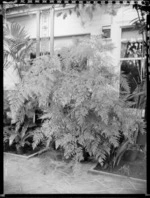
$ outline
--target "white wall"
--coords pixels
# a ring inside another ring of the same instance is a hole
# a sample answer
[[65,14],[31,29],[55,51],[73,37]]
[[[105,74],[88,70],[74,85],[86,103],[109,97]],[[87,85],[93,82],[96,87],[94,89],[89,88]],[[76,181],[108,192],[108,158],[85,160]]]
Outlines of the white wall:
[[[78,34],[82,34],[87,33],[96,34],[101,33],[101,26],[104,25],[110,25],[111,23],[111,16],[108,14],[104,13],[103,9],[98,7],[98,8],[95,12],[92,20],[91,21],[87,15],[88,14],[83,13],[82,12],[81,17],[77,17],[76,13],[73,11],[71,15],[68,14],[68,15],[64,20],[62,16],[57,17],[57,14],[61,11],[56,10],[55,13],[55,19],[54,32],[54,36],[62,36]],[[30,14],[28,15],[11,18],[8,18],[9,21],[13,21],[18,23],[24,26],[29,33],[32,38],[36,38],[36,14]],[[84,26],[82,25],[82,21],[86,22]],[[62,12],[64,13],[67,11],[65,10]],[[49,27],[49,31],[50,29],[52,27]],[[50,30],[49,32],[49,37],[50,35]],[[50,18],[50,13],[49,16]]]
[[[93,34],[100,34],[101,32],[101,26],[104,25],[110,25],[111,23],[111,16],[108,14],[104,14],[104,11],[98,7],[99,8],[95,11],[92,21],[87,15],[87,14],[81,12],[81,17],[77,17],[76,13],[73,11],[71,15],[67,14],[69,15],[64,19],[63,18],[63,13],[62,15],[58,17],[56,16],[59,12],[60,11],[56,11],[55,14],[55,26],[54,28],[55,36],[69,35],[76,34],[90,33]],[[82,21],[86,23],[83,25],[82,26]],[[62,12],[65,13],[66,11]]]

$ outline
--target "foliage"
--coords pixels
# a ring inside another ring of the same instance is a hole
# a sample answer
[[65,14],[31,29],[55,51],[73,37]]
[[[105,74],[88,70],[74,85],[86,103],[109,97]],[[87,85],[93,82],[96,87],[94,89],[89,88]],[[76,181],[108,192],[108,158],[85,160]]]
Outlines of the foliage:
[[22,67],[26,65],[25,59],[27,55],[30,51],[32,49],[33,41],[31,41],[27,33],[23,27],[17,23],[11,23],[7,21],[4,24],[4,68],[5,70],[9,67],[14,63],[15,69],[17,69],[20,80],[22,77],[21,71]]
[[[26,59],[27,54],[29,53],[32,48],[33,43],[30,39],[27,33],[24,28],[20,25],[16,23],[11,23],[5,20],[4,25],[4,70],[7,71],[7,68],[13,65],[15,70],[16,68],[21,81],[23,77],[23,71],[27,64]],[[29,137],[34,135],[29,131],[30,128],[35,127],[35,111],[37,110],[36,106],[36,100],[32,101],[31,99],[30,102],[26,101],[25,102],[24,106],[20,109],[18,118],[16,122],[15,123],[12,119],[8,126],[4,126],[4,141],[9,141],[10,145],[15,143],[16,145],[17,146],[22,147],[26,144],[30,144],[25,140]],[[7,122],[9,116],[10,118],[11,116],[8,109],[10,109],[8,104],[7,103],[7,95],[4,99],[5,105],[7,109],[5,110],[4,108],[4,118]],[[17,94],[16,90],[12,90],[7,92],[8,97],[10,95],[8,94],[13,95],[15,96]],[[12,123],[14,127],[11,126]],[[12,128],[15,128],[15,129],[12,130]],[[28,65],[29,69],[30,65]],[[16,87],[18,86],[16,83]]]
[[4,128],[4,142],[8,142],[7,141],[9,142],[9,146],[10,146],[14,143],[16,144],[16,148],[24,147],[25,143],[26,144],[30,145],[30,143],[27,139],[32,136],[33,136],[32,132],[28,132],[27,134],[27,127],[28,129],[27,125],[25,126],[24,126],[20,133],[19,133],[12,129],[13,128],[9,126],[5,127]]
[[[82,3],[84,4],[77,4],[73,7],[75,8],[71,8],[65,11],[61,12],[58,13],[57,16],[58,17],[62,15],[64,20],[67,16],[72,14],[73,13],[74,13],[78,16],[76,17],[81,17],[82,19],[82,14],[85,13],[89,18],[91,21],[93,18],[93,13],[100,7],[102,7],[102,5],[100,4],[95,3],[93,4],[86,4]],[[107,6],[107,4],[103,5],[105,7],[102,8],[106,11],[104,12],[111,15],[116,15],[117,12],[120,7],[121,9],[121,4],[113,4],[109,3]],[[67,6],[65,5],[67,4],[63,4],[63,7]]]
[[143,39],[143,43],[147,46],[146,39],[146,16],[149,12],[150,4],[148,1],[143,1],[142,4],[138,3],[133,5],[133,9],[135,9],[137,13],[137,18],[136,18],[130,22],[132,22],[132,25],[134,25],[134,27],[139,29],[139,33],[142,34]]
[[130,174],[130,169],[129,165],[123,165],[119,170],[119,172],[127,176],[131,175]]
[[116,155],[114,157],[112,161],[112,167],[117,166],[118,166],[122,158],[126,151],[131,149],[135,148],[135,145],[137,150],[138,146],[138,145],[132,143],[131,144],[129,140],[124,140],[126,141],[122,141],[124,142],[118,147],[116,151]]
[[[146,17],[148,13],[149,15],[150,6],[150,2],[146,0],[143,0],[142,3],[143,4],[137,3],[133,5],[133,9],[135,9],[137,13],[137,18],[131,21],[132,25],[134,25],[134,28],[139,29],[139,33],[142,34],[143,43],[143,58],[146,53],[147,55],[146,48],[144,46],[149,47],[147,46],[146,37],[147,30],[146,19],[147,21]],[[136,108],[145,109],[145,118],[146,120],[147,110],[146,104],[147,102],[147,95],[146,91],[147,83],[147,74],[145,71],[145,74],[144,79],[142,79],[142,83],[137,88],[131,97],[132,97],[136,98],[137,104]],[[145,70],[146,72],[147,71],[146,67],[148,67],[148,66],[145,60]]]
[[[10,147],[13,143],[14,144],[19,148],[20,147],[24,147],[25,143],[26,144],[30,145],[32,141],[29,142],[29,137],[33,137],[34,134],[32,130],[37,128],[38,126],[39,128],[39,123],[37,123],[38,116],[39,110],[37,107],[37,105],[36,100],[33,101],[31,100],[27,102],[27,100],[24,105],[20,110],[19,115],[16,122],[14,122],[11,116],[11,114],[9,106],[7,103],[7,98],[10,93],[15,91],[7,91],[7,96],[5,91],[5,98],[4,100],[6,105],[4,107],[4,116],[3,114],[4,120],[4,133],[3,131],[4,137],[4,143],[9,141],[9,145]],[[10,120],[7,120],[11,118],[11,122],[7,122]]]
[[141,85],[138,85],[134,92],[130,95],[129,94],[128,99],[130,99],[134,98],[134,99],[136,102],[136,108],[139,109],[146,109],[146,105],[147,93],[146,94],[147,87],[146,78],[144,78],[140,84]]
[[[112,69],[113,63],[110,53],[113,49],[113,45],[107,41],[102,40],[100,36],[92,36],[90,39],[76,40],[74,45],[68,48],[64,48],[59,51],[60,56],[58,57],[56,53],[51,57],[45,56],[39,57],[33,62],[33,66],[31,68],[26,74],[14,93],[9,94],[9,99],[11,107],[12,118],[15,123],[20,117],[20,112],[24,105],[25,100],[29,101],[36,98],[38,102],[38,106],[43,109],[44,113],[41,118],[43,121],[42,127],[35,131],[33,147],[40,142],[40,138],[43,142],[43,136],[46,141],[46,147],[48,147],[53,139],[55,139],[56,149],[60,147],[64,149],[64,154],[65,158],[72,158],[74,164],[83,159],[83,148],[85,148],[88,153],[96,158],[99,163],[103,165],[106,156],[110,154],[112,145],[116,149],[119,145],[120,130],[124,136],[124,137],[132,143],[134,138],[134,133],[137,124],[141,126],[142,121],[140,117],[127,109],[130,104],[123,99],[119,98],[118,87],[119,79],[119,75]],[[128,84],[126,80],[121,80],[121,86],[126,87],[128,93]],[[120,79],[124,79],[123,75]]]
[[12,121],[8,118],[8,114],[10,111],[10,107],[9,102],[7,98],[8,91],[4,91],[3,94],[3,106],[4,104],[3,109],[3,124],[6,125],[10,124],[11,122]]
[[[33,66],[22,78],[22,82],[18,84],[15,91],[10,92],[9,97],[11,108],[12,118],[12,122],[16,124],[16,132],[11,132],[9,139],[10,145],[15,141],[22,146],[26,143],[28,136],[33,136],[33,149],[42,141],[44,140],[47,148],[55,138],[56,148],[64,147],[64,154],[66,158],[72,158],[74,164],[83,159],[83,150],[85,149],[92,156],[93,156],[103,165],[106,159],[106,156],[110,156],[113,146],[113,165],[118,164],[124,152],[128,147],[133,145],[136,138],[135,131],[136,126],[143,130],[143,122],[139,116],[127,111],[126,107],[130,107],[131,103],[127,103],[125,99],[118,98],[117,81],[117,74],[112,69],[111,58],[108,52],[113,49],[112,45],[104,42],[97,37],[93,37],[89,40],[77,41],[73,47],[63,49],[59,52],[61,55],[59,59],[56,54],[52,57],[42,57],[38,58],[34,61]],[[20,68],[20,63],[24,65],[24,58],[32,43],[28,43],[28,38],[25,34],[19,41],[19,35],[14,39],[15,34],[10,36],[8,32],[13,32],[17,28],[20,35],[25,31],[15,24],[5,27],[5,57],[10,56],[16,63],[16,67]],[[28,125],[25,120],[25,117],[30,117],[34,124],[35,114],[35,108],[33,112],[33,105],[36,99],[39,107],[43,109],[45,113],[41,118],[43,121],[42,127],[38,127],[33,132],[28,133]],[[121,76],[121,87],[122,85],[127,93],[129,89],[125,76]],[[122,131],[125,140],[120,145],[120,131]],[[90,17],[94,7],[87,7]],[[77,16],[81,16],[77,8]]]

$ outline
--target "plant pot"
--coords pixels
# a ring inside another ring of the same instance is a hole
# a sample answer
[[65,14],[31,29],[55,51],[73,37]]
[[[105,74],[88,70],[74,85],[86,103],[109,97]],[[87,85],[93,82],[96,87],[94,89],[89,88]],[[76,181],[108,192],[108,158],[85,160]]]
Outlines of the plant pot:
[[127,150],[124,155],[123,158],[124,161],[132,162],[136,160],[139,152],[137,151],[139,150]]
[[23,148],[21,147],[16,147],[17,154],[23,154]]

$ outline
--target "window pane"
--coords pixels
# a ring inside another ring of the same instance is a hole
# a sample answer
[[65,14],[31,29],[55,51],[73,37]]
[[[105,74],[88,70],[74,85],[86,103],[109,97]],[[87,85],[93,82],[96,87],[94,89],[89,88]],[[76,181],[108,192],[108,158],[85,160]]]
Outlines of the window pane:
[[142,34],[139,34],[139,31],[132,28],[124,28],[123,27],[122,32],[121,38],[124,39],[129,39],[127,40],[134,39],[142,39]]
[[[128,85],[129,83],[129,88],[130,92],[127,94],[123,92],[126,90],[124,88],[120,86],[120,96],[123,97],[128,95],[128,94],[132,94],[136,89],[137,87],[141,86],[142,78],[142,69],[141,60],[129,60],[125,61],[121,61],[121,73],[125,75],[127,79]],[[132,99],[128,99],[128,101],[133,102],[137,101],[133,98]],[[131,106],[134,107],[135,107],[135,105]]]
[[121,66],[121,72],[126,75],[128,79],[130,79],[129,85],[130,83],[131,85],[131,92],[135,91],[134,90],[134,87],[136,87],[136,85],[141,83],[141,60],[129,60],[125,61],[122,61]]
[[104,29],[102,30],[103,34],[103,37],[106,38],[110,38],[110,33],[111,33],[110,29]]
[[146,48],[144,47],[142,42],[128,42],[126,43],[121,43],[121,58],[137,58],[145,56],[145,53],[147,51],[143,48]]
[[[122,34],[121,53],[121,59],[126,58],[126,60],[122,60],[121,63],[121,73],[122,73],[126,76],[129,86],[129,93],[126,93],[124,88],[120,86],[120,97],[126,97],[127,102],[133,102],[131,107],[136,108],[144,108],[143,104],[141,107],[141,96],[135,97],[134,93],[138,91],[139,92],[143,90],[143,79],[145,76],[145,61],[144,59],[138,60],[132,60],[135,58],[140,58],[145,57],[146,49],[145,51],[146,48],[144,43],[138,40],[142,38],[142,35],[138,33],[138,30],[134,30],[133,28],[124,28],[126,29],[122,29]],[[131,94],[130,96],[129,98],[129,94]],[[122,41],[125,40],[125,42]]]

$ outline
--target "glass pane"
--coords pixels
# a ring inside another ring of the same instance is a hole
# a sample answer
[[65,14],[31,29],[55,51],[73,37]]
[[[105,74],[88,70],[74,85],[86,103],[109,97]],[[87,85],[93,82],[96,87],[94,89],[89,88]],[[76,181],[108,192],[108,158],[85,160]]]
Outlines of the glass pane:
[[[132,94],[135,90],[139,89],[140,86],[141,88],[142,82],[143,73],[142,64],[142,60],[129,60],[125,61],[121,61],[121,73],[125,75],[129,86],[129,93],[126,93],[126,91],[121,85],[120,88],[120,97],[124,97],[122,98],[129,96],[128,94]],[[136,106],[137,104],[137,99],[133,97],[130,96],[130,100],[128,97],[128,102],[134,102],[136,103],[131,106],[130,107],[130,108],[134,107],[132,108],[138,107]]]
[[121,46],[121,58],[135,58],[144,57],[145,55],[145,51],[146,53],[145,47],[142,42],[129,42],[123,43],[122,41]]
[[139,34],[139,31],[132,28],[124,28],[123,27],[122,32],[121,38],[124,39],[129,39],[127,40],[134,39],[140,39],[141,38],[142,40],[142,34]]
[[110,38],[110,33],[111,33],[110,29],[104,29],[102,30],[103,34],[103,37],[106,38]]
[[121,72],[126,75],[129,81],[129,84],[131,88],[130,92],[131,90],[131,94],[132,93],[136,87],[136,85],[140,84],[141,83],[142,71],[141,64],[141,60],[128,60],[126,61],[122,61],[121,66]]

